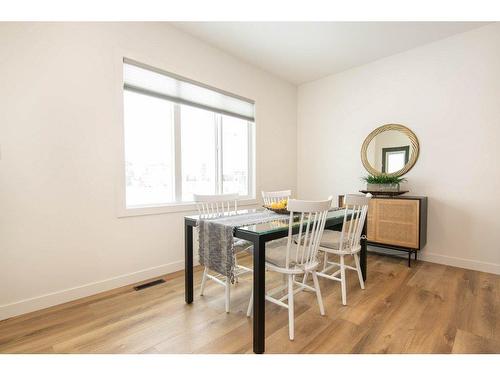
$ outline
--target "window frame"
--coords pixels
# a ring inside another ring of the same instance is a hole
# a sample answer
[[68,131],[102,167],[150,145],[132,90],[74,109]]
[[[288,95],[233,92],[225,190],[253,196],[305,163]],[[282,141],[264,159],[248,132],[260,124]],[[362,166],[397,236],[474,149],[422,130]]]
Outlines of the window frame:
[[[124,103],[123,61],[125,55],[119,54],[117,61],[117,72],[119,72],[116,98],[120,116],[120,136],[118,137],[120,144],[118,148],[120,153],[119,161],[120,165],[118,169],[119,173],[116,189],[116,216],[121,217],[151,215],[179,212],[187,212],[196,210],[196,206],[194,202],[183,202],[178,200],[182,198],[182,172],[181,127],[180,104],[173,102],[174,106],[174,136],[175,194],[176,202],[158,204],[156,205],[146,205],[138,207],[126,207],[126,200],[125,140]],[[241,196],[238,200],[239,206],[253,205],[257,204],[256,193],[256,125],[257,119],[253,122],[247,121],[248,127],[248,196]],[[218,163],[217,170],[217,186],[223,189],[222,181],[220,181],[222,174],[222,114],[216,112],[212,112],[217,120],[215,126],[218,133],[216,150]],[[147,64],[153,66],[162,66],[156,63],[148,62]],[[143,62],[146,59],[136,59]]]

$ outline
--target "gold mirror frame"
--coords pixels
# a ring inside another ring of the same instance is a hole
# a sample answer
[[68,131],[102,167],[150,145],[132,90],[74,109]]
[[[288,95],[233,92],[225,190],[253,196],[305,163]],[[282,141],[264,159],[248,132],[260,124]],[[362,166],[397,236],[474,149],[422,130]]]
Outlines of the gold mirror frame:
[[363,143],[361,150],[361,159],[364,167],[371,175],[376,176],[384,174],[372,167],[367,158],[367,150],[370,143],[377,135],[385,131],[394,130],[404,133],[410,140],[412,153],[408,161],[404,167],[398,171],[391,173],[385,175],[390,176],[401,176],[407,173],[415,164],[419,155],[419,144],[416,136],[408,127],[398,124],[386,124],[375,129],[368,135]]

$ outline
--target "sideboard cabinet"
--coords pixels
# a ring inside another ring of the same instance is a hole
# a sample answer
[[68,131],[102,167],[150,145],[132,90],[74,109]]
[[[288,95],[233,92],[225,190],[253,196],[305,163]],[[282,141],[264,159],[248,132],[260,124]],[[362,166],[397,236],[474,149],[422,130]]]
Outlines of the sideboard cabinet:
[[417,252],[425,246],[427,237],[427,197],[411,196],[399,196],[397,197],[373,197],[370,202],[367,220],[367,239],[369,245],[408,252],[408,266],[411,266],[411,255],[414,254],[417,260]]

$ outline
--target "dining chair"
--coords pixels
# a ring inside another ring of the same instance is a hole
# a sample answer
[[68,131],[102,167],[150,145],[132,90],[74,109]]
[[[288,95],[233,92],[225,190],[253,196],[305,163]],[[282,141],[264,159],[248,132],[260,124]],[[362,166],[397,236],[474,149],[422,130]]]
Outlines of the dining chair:
[[285,199],[289,199],[291,196],[291,190],[284,190],[280,191],[267,191],[269,192],[263,191],[261,192],[263,200],[265,206],[269,206],[272,203],[278,202]]
[[[289,339],[294,341],[294,294],[305,289],[315,292],[321,316],[325,314],[321,293],[316,271],[320,263],[317,257],[319,245],[325,225],[327,214],[333,201],[330,196],[326,201],[308,201],[289,199],[287,208],[290,212],[288,236],[286,244],[266,248],[266,270],[275,272],[285,275],[285,285],[274,289],[266,293],[266,300],[288,309],[289,323]],[[314,287],[309,286],[302,281],[298,281],[299,276],[312,273]],[[247,316],[251,316],[253,308],[253,289],[247,311]],[[298,224],[298,234],[294,236],[292,228]],[[275,295],[280,294],[287,290],[287,293],[280,297]]]
[[[371,194],[363,195],[349,194],[345,196],[345,214],[343,224],[342,231],[325,230],[321,239],[319,250],[324,252],[323,269],[316,275],[332,280],[341,282],[342,304],[346,306],[346,291],[347,283],[345,273],[345,269],[357,271],[359,282],[362,290],[365,288],[360,265],[359,254],[361,247],[360,241],[364,224],[366,220]],[[345,256],[354,256],[355,267],[345,264]],[[329,254],[333,254],[339,256],[339,262],[330,261],[328,258]],[[338,268],[335,272],[329,273],[333,268]],[[346,219],[350,214],[350,220]]]
[[[215,218],[221,216],[233,214],[237,213],[237,204],[238,194],[208,195],[204,195],[194,194],[194,201],[196,204],[200,218],[203,219]],[[230,293],[231,281],[229,277],[218,273],[210,274],[208,266],[205,266],[203,273],[200,291],[200,296],[203,296],[207,278],[225,287],[225,309],[228,314],[230,310]],[[253,245],[251,242],[240,239],[234,239],[233,247],[234,249],[235,276],[235,281],[238,282],[238,276],[252,271],[252,269],[238,264],[236,255],[251,249]]]

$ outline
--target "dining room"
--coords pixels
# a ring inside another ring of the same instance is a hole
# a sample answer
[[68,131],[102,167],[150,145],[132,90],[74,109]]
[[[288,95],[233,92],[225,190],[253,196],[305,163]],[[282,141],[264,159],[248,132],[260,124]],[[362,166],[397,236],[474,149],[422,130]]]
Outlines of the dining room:
[[188,20],[181,17],[172,20],[0,21],[0,280],[0,360],[10,354],[144,354],[144,359],[171,354],[488,354],[500,355],[500,237],[495,207],[499,207],[500,113],[500,24],[493,19],[350,21]]

